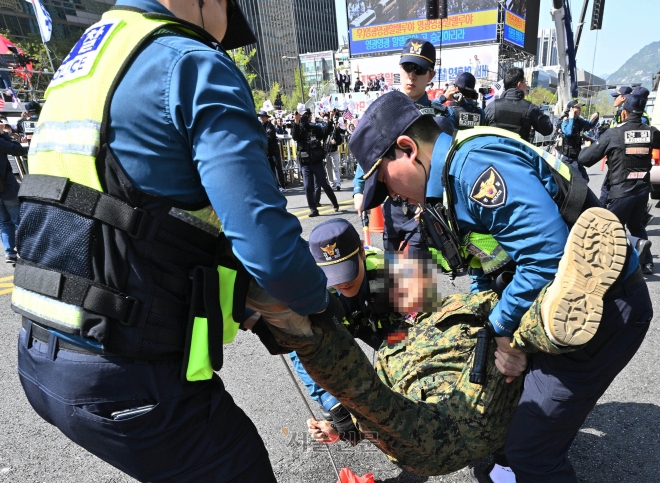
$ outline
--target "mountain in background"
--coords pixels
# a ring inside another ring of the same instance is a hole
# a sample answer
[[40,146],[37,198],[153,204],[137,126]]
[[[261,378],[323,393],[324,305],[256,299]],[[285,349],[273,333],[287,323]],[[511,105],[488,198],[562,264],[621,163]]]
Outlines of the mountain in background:
[[656,41],[644,47],[629,59],[616,71],[607,77],[607,83],[611,85],[630,85],[634,83],[640,83],[646,88],[651,89],[654,77],[660,68],[660,41]]

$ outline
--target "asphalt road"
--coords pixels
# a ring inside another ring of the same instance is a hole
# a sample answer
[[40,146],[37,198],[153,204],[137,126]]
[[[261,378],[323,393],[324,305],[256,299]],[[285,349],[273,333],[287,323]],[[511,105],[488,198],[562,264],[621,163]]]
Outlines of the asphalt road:
[[[635,357],[601,399],[575,440],[570,455],[581,482],[598,483],[619,483],[660,482],[660,371],[658,363],[660,344],[656,316],[643,345]],[[0,415],[0,482],[129,482],[134,481],[69,441],[54,428],[39,418],[26,401],[16,373],[16,342],[20,318],[9,309],[12,269],[2,264],[0,268]],[[255,336],[241,332],[225,350],[225,362],[221,375],[230,393],[256,424],[269,450],[271,461],[279,481],[285,483],[317,482],[332,483],[336,480],[327,455],[322,448],[313,448],[304,440],[307,412],[279,359],[269,355]],[[466,469],[444,477],[421,478],[409,474],[389,462],[385,456],[367,442],[352,448],[340,444],[330,447],[338,467],[350,467],[358,476],[372,471],[378,482],[467,482]],[[317,223],[336,215],[330,205],[321,210],[322,217],[309,219],[302,187],[287,192],[289,210],[299,216],[305,238]],[[361,225],[351,203],[351,181],[343,181],[343,190],[337,194],[343,206],[340,215],[350,220],[358,229]],[[660,314],[660,257],[655,255],[657,274],[647,277],[656,314]],[[655,246],[655,252],[660,254],[660,203],[655,202],[651,212],[657,217],[649,227],[649,235]],[[464,276],[451,283],[448,279],[443,287],[444,293],[464,291],[468,285]],[[592,171],[591,189],[599,193],[603,175],[595,166]],[[372,244],[378,246],[383,242],[378,235],[373,235]]]

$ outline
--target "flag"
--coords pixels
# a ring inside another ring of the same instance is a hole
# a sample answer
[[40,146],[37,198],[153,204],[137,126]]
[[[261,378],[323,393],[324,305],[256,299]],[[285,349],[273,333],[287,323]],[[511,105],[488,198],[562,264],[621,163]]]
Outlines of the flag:
[[5,103],[4,98],[0,93],[0,110],[5,109]]
[[274,110],[274,107],[270,100],[268,100],[268,99],[264,101],[262,109],[265,111],[269,112]]
[[40,32],[42,40],[45,44],[47,42],[51,39],[52,29],[52,21],[51,17],[49,13],[44,7],[40,0],[26,0],[32,3],[35,13],[39,27]]
[[345,110],[342,116],[342,117],[350,121],[353,120],[353,116],[351,112],[349,110]]

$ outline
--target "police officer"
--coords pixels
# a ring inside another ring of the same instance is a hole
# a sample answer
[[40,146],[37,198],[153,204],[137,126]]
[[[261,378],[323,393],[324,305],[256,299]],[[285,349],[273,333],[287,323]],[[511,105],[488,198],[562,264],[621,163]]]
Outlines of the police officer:
[[564,119],[561,124],[561,146],[559,150],[563,161],[579,171],[583,178],[588,181],[589,178],[585,168],[577,163],[578,157],[582,148],[583,138],[582,133],[593,128],[596,125],[598,116],[597,114],[592,115],[592,119],[587,120],[580,116],[582,104],[575,100],[568,102],[564,115]]
[[[360,237],[353,225],[343,218],[333,218],[316,226],[310,235],[309,242],[310,250],[316,261],[328,278],[328,284],[342,303],[345,312],[344,325],[354,338],[359,338],[375,350],[380,347],[386,334],[395,322],[390,317],[390,308],[384,293],[383,266],[383,254],[374,248],[363,247]],[[290,357],[296,371],[308,390],[311,398],[318,402],[325,418],[333,423],[341,434],[342,439],[355,444],[359,441],[359,434],[346,410],[333,395],[327,392],[310,377],[295,352],[290,352]]]
[[[430,42],[420,39],[412,38],[407,40],[402,50],[400,60],[401,91],[416,103],[419,110],[424,114],[435,116],[436,121],[444,132],[453,132],[453,123],[447,119],[448,111],[442,104],[446,99],[432,104],[427,95],[426,86],[435,76],[436,49]],[[383,243],[386,251],[398,251],[402,246],[414,250],[424,249],[425,245],[418,229],[418,222],[414,219],[415,213],[415,208],[409,206],[401,200],[389,198],[383,203],[383,209],[385,225],[383,236]],[[356,210],[361,215],[364,185],[362,168],[358,165],[354,179],[354,205]],[[434,196],[440,200],[443,196],[441,191]]]
[[649,93],[645,87],[637,87],[627,94],[621,112],[621,122],[614,127],[607,130],[596,143],[581,152],[578,160],[581,165],[588,167],[595,164],[607,155],[609,189],[606,205],[628,229],[631,235],[637,239],[636,246],[640,252],[640,262],[644,274],[653,274],[653,262],[644,222],[650,189],[649,173],[652,163],[651,150],[660,148],[660,131],[642,122],[642,117]]
[[325,155],[323,144],[324,133],[322,127],[310,121],[311,115],[311,110],[307,108],[301,116],[298,112],[294,116],[294,122],[291,133],[293,140],[297,142],[298,148],[298,158],[303,176],[305,192],[310,212],[308,217],[315,217],[319,215],[315,193],[315,185],[324,190],[334,207],[335,212],[339,212],[339,206],[335,195],[327,180],[323,163]]
[[502,96],[491,103],[485,108],[486,125],[504,129],[519,134],[523,140],[529,140],[532,128],[543,136],[551,135],[553,127],[549,117],[542,112],[539,107],[524,99],[528,88],[525,79],[524,71],[518,67],[513,67],[506,72],[504,78],[504,85],[505,91]]
[[277,132],[275,126],[270,121],[270,115],[265,111],[260,111],[258,115],[265,130],[268,141],[268,147],[267,149],[268,159],[281,192],[286,192],[286,184],[282,168],[279,144],[277,138]]
[[458,93],[453,94],[449,110],[449,118],[453,122],[455,129],[462,130],[484,125],[485,121],[485,112],[477,105],[478,93],[475,89],[476,83],[475,77],[470,72],[463,72],[457,78],[455,83]]
[[[510,347],[510,338],[534,300],[555,276],[575,274],[579,265],[574,260],[559,264],[567,242],[569,228],[585,208],[598,205],[598,200],[577,174],[545,152],[500,129],[486,128],[457,132],[454,139],[441,133],[436,124],[420,115],[408,98],[394,91],[376,102],[367,111],[351,139],[351,149],[367,174],[364,198],[364,209],[379,205],[387,193],[418,201],[425,198],[425,186],[430,177],[442,177],[446,169],[450,184],[447,189],[450,225],[461,242],[461,248],[476,277],[473,291],[487,290],[498,274],[513,268],[511,281],[504,287],[499,302],[488,315],[488,326],[497,340],[498,369],[507,374],[505,359],[522,356]],[[584,304],[592,296],[588,289],[569,284],[551,295],[561,301],[556,307],[563,322],[548,328],[559,345],[587,344],[570,356],[535,353],[525,378],[524,390],[508,430],[505,453],[519,483],[542,483],[548,481],[577,482],[576,476],[567,458],[569,448],[585,418],[614,378],[630,360],[643,341],[652,315],[652,305],[635,249],[627,255],[624,244],[615,253],[622,272],[601,301]],[[372,128],[392,112],[397,112],[396,135],[390,145],[379,145]],[[609,237],[612,224],[603,217],[583,226],[582,237]],[[585,338],[571,339],[576,332]]]
[[185,2],[181,0],[121,0],[84,34],[51,82],[30,151],[31,174],[24,178],[19,196],[23,218],[17,234],[19,255],[11,306],[23,316],[18,345],[18,373],[28,400],[37,413],[77,444],[139,481],[276,482],[267,453],[253,423],[233,401],[216,372],[222,365],[222,346],[232,340],[240,324],[255,320],[243,308],[277,306],[282,324],[294,324],[298,313],[317,321],[337,317],[341,308],[328,298],[325,277],[310,255],[297,220],[286,211],[286,200],[276,187],[266,156],[267,136],[258,121],[248,83],[225,50],[257,42],[235,0]]

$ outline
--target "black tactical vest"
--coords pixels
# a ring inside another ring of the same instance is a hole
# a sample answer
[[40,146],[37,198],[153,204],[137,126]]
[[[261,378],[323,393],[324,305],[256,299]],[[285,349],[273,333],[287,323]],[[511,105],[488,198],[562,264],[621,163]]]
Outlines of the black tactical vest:
[[577,125],[577,118],[575,118],[573,126],[573,134],[569,136],[562,134],[562,138],[561,153],[565,156],[571,159],[577,159],[581,151],[582,147],[582,142],[581,129]]
[[493,127],[501,128],[519,134],[523,140],[528,141],[531,129],[531,124],[527,116],[527,112],[531,103],[523,99],[518,100],[503,98],[495,100],[493,105],[494,109],[493,121],[490,125]]
[[459,130],[467,129],[482,125],[483,121],[480,108],[467,103],[463,102],[454,104],[451,106],[454,112],[454,127]]
[[652,130],[650,126],[637,122],[628,121],[614,128],[618,135],[620,148],[615,151],[608,157],[610,189],[610,196],[614,198],[625,196],[629,190],[638,188],[641,183],[649,185],[649,173],[652,163],[651,153],[652,149]]

